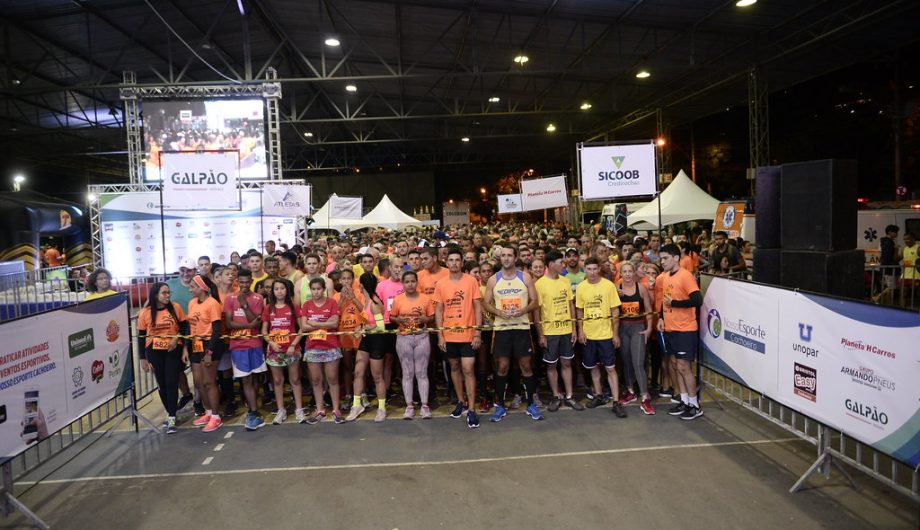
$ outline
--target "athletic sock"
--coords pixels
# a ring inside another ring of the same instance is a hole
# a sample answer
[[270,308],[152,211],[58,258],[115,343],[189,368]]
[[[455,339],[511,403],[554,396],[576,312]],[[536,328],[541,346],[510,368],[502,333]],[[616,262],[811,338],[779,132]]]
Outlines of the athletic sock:
[[503,376],[497,374],[494,376],[495,394],[495,402],[500,406],[504,407],[505,399],[506,387],[508,378],[507,375]]
[[352,407],[359,407],[362,403],[362,399],[360,395],[354,395],[353,400]]
[[524,377],[524,382],[525,390],[527,395],[528,405],[532,405],[534,402],[534,396],[536,392],[537,384],[537,379],[535,375],[533,375]]
[[681,402],[685,404],[689,404],[689,394],[687,393],[681,393],[680,396]]
[[378,399],[378,409],[383,410],[387,409],[386,408],[386,400],[384,399]]
[[212,411],[210,409],[206,409],[205,414],[205,416],[209,416],[213,415]]
[[699,405],[698,398],[695,396],[691,397],[689,397],[689,404],[694,407],[699,408]]

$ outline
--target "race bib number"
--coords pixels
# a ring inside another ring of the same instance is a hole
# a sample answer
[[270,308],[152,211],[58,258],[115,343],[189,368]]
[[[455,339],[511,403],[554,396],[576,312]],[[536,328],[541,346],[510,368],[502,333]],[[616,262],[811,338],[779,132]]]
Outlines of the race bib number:
[[153,339],[152,345],[154,349],[159,350],[168,350],[170,339],[161,337],[158,337]]
[[230,337],[234,339],[242,339],[250,337],[250,329],[235,329],[231,330]]
[[319,341],[324,341],[328,335],[327,331],[323,330],[318,330],[310,333],[308,336],[310,340]]
[[269,340],[278,346],[282,347],[286,347],[290,345],[291,341],[291,337],[289,333],[285,332],[277,332],[269,335]]
[[638,316],[640,312],[639,307],[639,302],[624,302],[621,306],[621,312],[622,316],[627,317],[633,317]]
[[517,310],[521,308],[521,298],[502,298],[501,301],[501,310]]
[[192,344],[192,351],[195,353],[203,353],[204,349],[203,344],[203,340],[199,339],[193,339]]

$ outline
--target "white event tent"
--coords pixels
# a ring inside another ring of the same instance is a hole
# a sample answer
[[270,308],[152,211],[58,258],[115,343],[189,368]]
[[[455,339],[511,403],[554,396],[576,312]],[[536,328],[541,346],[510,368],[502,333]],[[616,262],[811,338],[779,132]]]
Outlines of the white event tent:
[[330,218],[330,203],[333,197],[337,197],[336,193],[332,195],[323,206],[314,212],[312,216],[314,222],[308,229],[333,229],[341,232],[347,229],[353,229],[363,227],[362,219]]
[[378,227],[390,229],[403,228],[409,226],[423,226],[422,222],[403,212],[385,194],[377,206],[361,219],[355,227]]
[[661,204],[661,222],[663,226],[694,220],[714,219],[719,202],[699,187],[681,170],[672,182],[661,192],[659,196],[640,209],[628,216],[626,225],[631,226],[641,223],[646,223],[654,228],[658,228],[659,216],[659,200]]

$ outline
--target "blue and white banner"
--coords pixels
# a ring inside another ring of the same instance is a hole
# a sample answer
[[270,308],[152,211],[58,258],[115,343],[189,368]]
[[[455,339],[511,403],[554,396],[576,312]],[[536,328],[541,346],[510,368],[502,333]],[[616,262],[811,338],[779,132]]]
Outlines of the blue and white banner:
[[912,466],[920,464],[920,337],[920,314],[873,305],[714,277],[706,292],[700,318],[701,337],[704,365]]
[[262,192],[262,205],[263,215],[287,217],[310,216],[311,187],[306,185],[263,184],[261,188]]
[[130,336],[126,294],[117,294],[42,314],[0,324],[0,460],[12,457],[49,436],[108,400],[128,390],[133,382],[132,366],[128,364],[130,357]]
[[163,210],[178,211],[214,211],[241,210],[241,199],[239,181],[239,151],[206,151],[204,152],[164,152],[160,154],[162,182]]

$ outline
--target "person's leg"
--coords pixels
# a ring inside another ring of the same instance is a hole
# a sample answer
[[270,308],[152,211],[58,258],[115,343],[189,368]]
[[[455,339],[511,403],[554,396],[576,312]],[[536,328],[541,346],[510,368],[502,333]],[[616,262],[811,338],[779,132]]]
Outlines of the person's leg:
[[519,357],[518,362],[523,379],[527,402],[531,406],[534,402],[534,395],[536,394],[537,384],[537,379],[533,371],[531,358],[529,354]]
[[343,380],[345,392],[351,394],[354,390],[355,357],[356,353],[354,349],[343,349],[343,359],[342,364]]
[[300,362],[298,361],[294,362],[287,367],[288,376],[292,390],[293,397],[295,405],[295,410],[303,410],[303,402],[301,378],[300,373]]
[[[632,393],[634,376],[633,369],[632,354],[629,348],[631,333],[636,326],[623,322],[619,327],[620,346],[618,350],[619,361],[618,364],[622,367],[623,384],[627,391]],[[614,393],[613,398],[619,401],[619,396]]]
[[681,359],[676,359],[677,372],[682,393],[686,392],[690,398],[696,399],[697,393],[696,377],[692,368],[692,361]]
[[557,397],[561,395],[559,387],[559,361],[551,363],[547,363],[547,378],[553,396]]
[[216,383],[217,369],[217,361],[212,361],[209,366],[203,366],[203,400],[206,410],[210,410],[212,415],[219,415],[219,391]]
[[[226,369],[221,372],[220,387],[220,391],[227,403],[228,407],[235,407],[236,397],[234,387],[234,381],[232,368]],[[223,354],[229,356],[230,352],[228,351]]]
[[476,366],[478,379],[477,384],[478,390],[482,398],[487,398],[486,391],[488,372],[489,367],[488,360],[488,351],[491,347],[491,332],[485,329],[482,333],[482,342],[477,354]]
[[652,385],[657,388],[664,388],[664,383],[661,374],[662,360],[661,353],[655,334],[654,330],[647,345],[647,348],[650,352],[650,377]]
[[273,382],[274,394],[278,411],[284,410],[284,398],[283,394],[284,384],[284,375],[285,367],[270,366],[271,377]]
[[[393,372],[394,360],[395,354],[393,353],[387,352],[384,357],[383,375],[384,383],[384,388],[388,390],[391,388]],[[386,394],[383,395],[386,397]]]
[[255,382],[251,373],[245,376],[240,378],[241,380],[243,392],[249,412],[258,412],[258,406],[256,396],[256,391]]
[[329,389],[329,393],[331,398],[333,413],[340,413],[340,403],[339,370],[340,360],[336,359],[337,360],[321,363]]
[[315,362],[308,362],[308,369],[310,382],[312,389],[314,400],[316,404],[316,409],[315,414],[324,413],[325,411],[325,405],[323,397],[324,388],[323,381],[323,363]]
[[426,336],[422,335],[413,335],[414,349],[414,373],[418,383],[418,392],[422,405],[428,405],[429,393],[429,382],[427,368],[429,363],[430,353],[430,345]]
[[375,389],[378,401],[378,405],[382,402],[386,402],[386,385],[384,377],[385,362],[382,356],[378,359],[371,358],[370,360],[371,374],[375,385]]
[[562,379],[565,391],[565,397],[569,398],[573,396],[573,380],[572,359],[561,358],[559,364],[561,364]]
[[[464,382],[465,384],[466,396],[472,400],[476,395],[476,383],[475,360],[475,355],[460,358]],[[471,411],[473,411],[473,402],[468,402]]]
[[167,410],[168,416],[175,417],[177,413],[178,405],[179,384],[182,379],[186,379],[186,387],[188,382],[183,370],[182,372],[181,351],[177,349],[170,352],[165,352],[164,357],[165,371],[164,375],[166,388]]
[[165,371],[166,367],[165,358],[166,352],[162,350],[152,350],[147,358],[148,362],[152,365],[154,377],[157,383],[158,394],[167,416],[175,416],[176,403],[173,403],[172,408],[169,407],[169,400],[166,391],[166,382]]
[[411,406],[413,395],[413,379],[415,376],[415,361],[414,356],[415,350],[414,346],[415,336],[409,335],[401,335],[397,337],[396,348],[402,371],[402,390],[407,406]]
[[368,352],[358,349],[354,366],[354,376],[353,380],[354,384],[354,393],[355,403],[361,404],[358,400],[365,394],[365,379],[367,368],[369,361],[369,356]]
[[461,360],[458,355],[456,358],[452,357],[449,358],[450,370],[450,377],[457,395],[458,403],[466,403],[463,393],[464,391],[464,387],[463,376],[461,368]]
[[506,389],[508,382],[508,375],[510,367],[510,358],[507,356],[495,356],[494,384],[495,396],[494,400],[496,405],[503,407],[505,406]]
[[606,369],[608,383],[610,386],[611,392],[613,396],[617,396],[619,391],[619,385],[617,372],[615,366],[610,367]]
[[634,326],[637,328],[629,337],[630,341],[628,348],[631,353],[631,359],[641,398],[643,400],[649,398],[648,389],[648,379],[645,367],[646,356],[645,347],[646,343],[644,337],[641,333],[640,326]]
[[602,387],[600,367],[596,366],[591,369],[591,374],[592,386],[596,397],[602,395],[603,388]]

